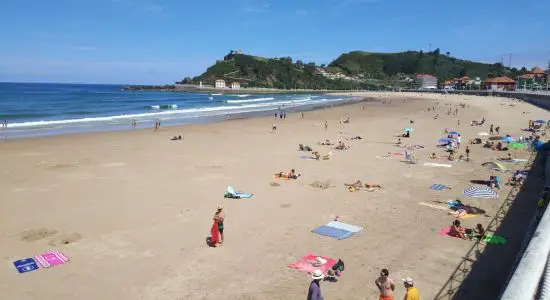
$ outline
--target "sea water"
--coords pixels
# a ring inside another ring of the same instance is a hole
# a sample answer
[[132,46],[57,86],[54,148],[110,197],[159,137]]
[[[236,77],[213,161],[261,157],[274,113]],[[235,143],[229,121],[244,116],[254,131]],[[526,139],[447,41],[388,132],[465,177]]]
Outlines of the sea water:
[[332,105],[344,101],[351,101],[351,97],[321,95],[289,94],[221,94],[150,91],[122,91],[119,85],[55,84],[23,83],[0,83],[0,123],[7,121],[7,128],[0,127],[1,138],[15,138],[58,134],[131,129],[132,120],[136,120],[137,128],[151,128],[157,120],[164,126],[199,123],[228,118],[237,115],[251,115],[272,114],[278,111],[291,112]]

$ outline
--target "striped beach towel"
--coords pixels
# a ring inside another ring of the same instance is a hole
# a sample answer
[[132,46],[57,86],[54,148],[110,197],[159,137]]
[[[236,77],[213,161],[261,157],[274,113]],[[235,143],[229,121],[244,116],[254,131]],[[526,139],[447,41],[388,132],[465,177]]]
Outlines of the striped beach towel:
[[69,260],[64,254],[59,251],[55,250],[56,251],[51,251],[40,254],[36,256],[35,255],[35,259],[42,267],[47,268],[63,264],[69,261]]
[[439,190],[439,191],[443,190],[450,189],[450,188],[444,185],[440,184],[433,184],[430,188],[434,190]]

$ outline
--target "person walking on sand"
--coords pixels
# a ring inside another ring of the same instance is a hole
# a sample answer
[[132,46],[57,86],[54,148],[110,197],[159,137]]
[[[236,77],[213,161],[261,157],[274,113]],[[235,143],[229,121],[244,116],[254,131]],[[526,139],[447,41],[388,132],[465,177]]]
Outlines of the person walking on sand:
[[395,283],[394,282],[389,276],[389,271],[386,269],[382,269],[380,273],[380,277],[374,281],[376,285],[380,291],[380,295],[379,300],[394,300]]
[[493,124],[491,124],[490,127],[489,132],[490,130],[490,135],[493,135],[494,133]]
[[214,220],[217,221],[218,229],[220,237],[220,238],[218,242],[220,244],[222,244],[224,240],[224,225],[225,215],[223,211],[223,209],[221,205],[220,204],[217,208],[217,210],[214,216]]
[[461,141],[462,143],[462,138],[460,134],[458,134],[456,138],[457,145],[457,149],[460,149]]
[[414,280],[410,277],[409,277],[402,279],[402,280],[406,289],[406,293],[403,299],[404,300],[420,300],[419,292],[418,291],[414,286]]
[[328,123],[329,122],[325,121],[325,130],[329,129],[328,128]]
[[324,299],[321,292],[320,286],[320,282],[324,277],[324,273],[320,270],[314,270],[312,273],[312,280],[309,287],[308,293],[307,300],[322,300]]
[[137,124],[136,120],[134,120],[136,119],[132,120],[132,128],[135,129]]
[[301,117],[303,120],[304,116],[304,112],[301,113]]
[[272,133],[276,132],[277,129],[276,124],[272,124]]
[[469,161],[470,150],[469,146],[466,146],[465,153],[466,151],[466,160]]
[[498,125],[495,129],[497,135],[499,135],[500,128]]

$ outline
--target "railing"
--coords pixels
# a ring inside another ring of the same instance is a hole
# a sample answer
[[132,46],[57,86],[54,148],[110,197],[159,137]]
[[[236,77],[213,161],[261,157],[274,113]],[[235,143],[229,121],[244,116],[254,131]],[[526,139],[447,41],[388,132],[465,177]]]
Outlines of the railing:
[[[543,215],[520,261],[500,299],[503,300],[529,299],[534,299],[538,293],[542,281],[549,282],[550,278],[544,278],[545,269],[548,261],[548,257],[550,253],[550,222],[550,212],[546,210]],[[545,163],[545,186],[550,186],[550,160],[547,159]],[[550,292],[544,289],[543,295],[545,299],[550,298]]]

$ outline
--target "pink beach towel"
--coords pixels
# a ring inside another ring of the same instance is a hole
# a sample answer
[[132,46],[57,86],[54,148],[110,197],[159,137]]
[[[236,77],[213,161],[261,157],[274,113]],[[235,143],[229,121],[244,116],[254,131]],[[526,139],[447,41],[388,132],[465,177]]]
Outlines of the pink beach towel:
[[450,227],[445,227],[447,228],[442,228],[442,229],[438,231],[438,234],[447,236],[451,236],[449,235],[450,231]]
[[288,267],[296,269],[301,272],[307,273],[311,273],[315,270],[320,270],[326,273],[328,269],[330,269],[337,261],[329,257],[319,256],[327,261],[324,265],[318,267],[312,266],[318,256],[312,254],[308,254],[295,263],[288,266]]
[[47,268],[63,264],[69,261],[70,260],[59,251],[49,251],[35,256],[36,261],[42,266],[42,267]]

